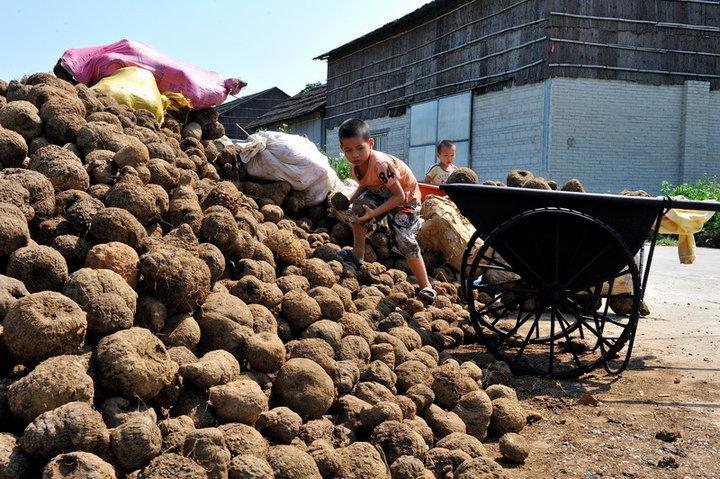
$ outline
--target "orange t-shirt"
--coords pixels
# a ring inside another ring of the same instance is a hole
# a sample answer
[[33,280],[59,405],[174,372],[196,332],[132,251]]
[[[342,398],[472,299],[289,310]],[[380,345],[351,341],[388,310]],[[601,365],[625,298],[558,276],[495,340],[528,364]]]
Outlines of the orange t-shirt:
[[368,159],[368,167],[365,174],[361,179],[357,167],[353,167],[352,172],[353,179],[357,180],[360,187],[367,188],[373,192],[381,194],[387,191],[395,182],[399,182],[405,194],[404,205],[416,205],[420,203],[421,196],[417,181],[409,166],[394,156],[378,151],[372,150]]

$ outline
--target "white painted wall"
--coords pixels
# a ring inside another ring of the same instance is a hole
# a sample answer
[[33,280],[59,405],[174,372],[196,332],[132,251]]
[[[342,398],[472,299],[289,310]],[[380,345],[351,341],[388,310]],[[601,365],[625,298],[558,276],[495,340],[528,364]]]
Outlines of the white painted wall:
[[482,180],[504,180],[511,169],[525,169],[540,173],[542,152],[544,88],[543,83],[510,88],[473,97],[471,152],[472,168],[476,171]]
[[683,96],[683,86],[655,86],[616,81],[599,80],[553,79],[549,163],[549,175],[560,183],[574,176],[581,180],[588,190],[599,192],[619,192],[622,188],[641,189],[657,192],[663,180],[677,181],[680,167]]

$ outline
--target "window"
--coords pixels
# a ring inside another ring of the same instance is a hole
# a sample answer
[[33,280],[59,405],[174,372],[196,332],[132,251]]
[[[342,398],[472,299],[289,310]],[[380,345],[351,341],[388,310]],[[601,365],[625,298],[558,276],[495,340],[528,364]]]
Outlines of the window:
[[457,167],[470,166],[470,140],[471,93],[467,92],[413,105],[410,110],[410,137],[409,164],[412,171],[419,178],[424,178],[425,174],[436,162],[435,156],[437,143],[444,139],[449,139],[456,144],[457,150],[455,163]]
[[380,131],[378,132],[374,132],[372,135],[375,141],[374,149],[378,151],[387,152],[386,147],[387,147],[388,131]]

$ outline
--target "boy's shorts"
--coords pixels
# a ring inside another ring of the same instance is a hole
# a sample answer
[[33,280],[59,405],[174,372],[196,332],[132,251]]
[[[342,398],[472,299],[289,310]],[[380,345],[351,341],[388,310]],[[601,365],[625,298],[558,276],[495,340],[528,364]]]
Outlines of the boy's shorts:
[[[420,205],[401,205],[381,216],[375,218],[364,224],[368,229],[368,236],[372,234],[383,220],[387,219],[387,225],[390,231],[391,244],[402,256],[412,259],[419,257],[420,249],[415,236],[424,222],[419,215]],[[358,199],[364,198],[372,200],[378,204],[382,204],[389,198],[389,194],[383,195],[365,189],[359,196]],[[350,210],[346,212],[336,212],[336,216],[345,224],[356,223],[356,219]]]

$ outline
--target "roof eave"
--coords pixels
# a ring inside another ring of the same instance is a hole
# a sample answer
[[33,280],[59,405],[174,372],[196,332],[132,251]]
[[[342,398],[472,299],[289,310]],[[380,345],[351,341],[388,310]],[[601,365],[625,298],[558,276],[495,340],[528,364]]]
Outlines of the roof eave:
[[[225,113],[243,105],[243,104],[271,91],[277,90],[286,96],[285,100],[292,97],[278,87],[275,86],[256,93],[237,98],[229,102],[214,106],[215,109],[220,110],[219,113]],[[225,108],[221,107],[225,106]]]
[[260,122],[253,122],[248,124],[246,128],[260,128],[276,124],[280,122],[285,122],[290,121],[303,116],[318,112],[324,112],[326,105],[324,102],[323,104],[313,109],[289,116],[278,118],[270,119],[266,121]]
[[452,4],[455,0],[432,0],[416,9],[399,18],[389,22],[382,26],[348,42],[333,49],[314,58],[314,60],[327,60],[332,56],[334,56],[344,51],[351,51],[362,45],[371,38],[376,41],[396,35],[398,31],[419,18],[433,9],[437,9],[444,8],[446,4]]

